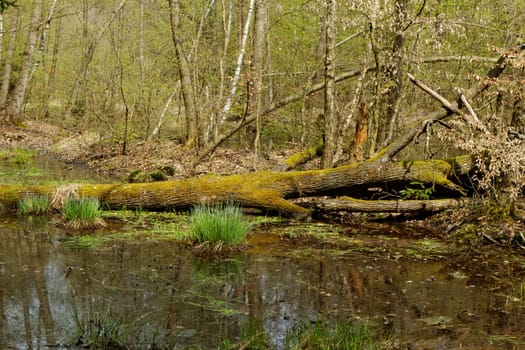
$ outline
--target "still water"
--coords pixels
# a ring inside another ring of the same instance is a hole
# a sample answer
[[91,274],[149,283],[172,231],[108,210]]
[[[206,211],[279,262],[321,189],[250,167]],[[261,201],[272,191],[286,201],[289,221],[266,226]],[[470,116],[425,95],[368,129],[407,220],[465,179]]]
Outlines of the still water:
[[76,348],[74,336],[80,325],[99,320],[113,320],[127,328],[138,349],[156,343],[159,347],[215,349],[223,339],[237,340],[248,324],[257,324],[265,331],[275,348],[283,347],[287,332],[302,324],[330,320],[364,320],[381,336],[395,338],[404,349],[475,349],[482,348],[515,349],[525,348],[525,289],[523,256],[494,253],[494,248],[473,253],[459,253],[438,238],[422,235],[416,239],[403,237],[403,229],[390,230],[330,225],[340,234],[310,239],[301,234],[323,224],[269,224],[254,231],[248,249],[214,258],[196,256],[188,246],[168,241],[152,239],[130,240],[114,239],[94,249],[68,244],[70,232],[57,228],[52,218],[27,218],[5,215],[0,218],[0,349],[57,348]]

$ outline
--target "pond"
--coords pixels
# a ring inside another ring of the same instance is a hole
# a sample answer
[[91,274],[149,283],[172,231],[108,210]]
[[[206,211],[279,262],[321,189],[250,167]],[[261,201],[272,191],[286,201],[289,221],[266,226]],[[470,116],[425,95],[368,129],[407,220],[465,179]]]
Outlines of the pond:
[[[290,333],[302,325],[331,324],[340,320],[364,323],[373,330],[374,337],[393,348],[414,349],[476,349],[481,348],[512,349],[525,348],[525,260],[522,255],[484,247],[466,252],[420,228],[406,224],[361,224],[297,223],[278,220],[257,224],[246,249],[213,257],[195,254],[189,246],[148,234],[149,225],[142,225],[143,236],[126,237],[130,226],[121,220],[111,220],[111,226],[96,235],[109,237],[97,245],[81,244],[82,240],[57,226],[52,218],[3,215],[0,222],[0,348],[80,348],[88,342],[79,340],[78,334],[88,334],[90,330],[116,334],[137,348],[215,349],[228,338],[230,344],[240,343],[251,326],[265,334],[270,348],[283,349]],[[84,177],[82,173],[69,174],[67,169],[54,162],[52,169],[39,165],[40,172],[53,179],[58,168],[61,178]],[[15,172],[12,167],[21,167],[4,162],[0,174]],[[166,216],[171,221],[183,220],[181,215]],[[2,181],[8,181],[10,176],[1,175]]]

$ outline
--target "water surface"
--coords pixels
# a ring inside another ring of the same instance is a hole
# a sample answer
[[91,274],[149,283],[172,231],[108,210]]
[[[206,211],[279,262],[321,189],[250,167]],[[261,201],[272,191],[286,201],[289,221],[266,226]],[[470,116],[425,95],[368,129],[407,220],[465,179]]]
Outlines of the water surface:
[[[4,214],[0,220],[0,348],[75,348],[73,336],[81,323],[91,320],[113,320],[133,331],[130,336],[140,349],[156,342],[160,346],[192,346],[204,349],[215,349],[222,340],[228,338],[235,342],[249,323],[261,325],[276,349],[282,347],[287,333],[299,324],[336,320],[363,320],[373,328],[377,337],[391,337],[403,348],[458,349],[496,348],[501,349],[525,348],[524,256],[482,248],[472,253],[458,253],[454,247],[423,231],[417,239],[411,238],[418,229],[407,226],[371,226],[314,224],[269,224],[258,228],[250,238],[248,250],[213,258],[196,255],[186,244],[152,238],[131,240],[115,238],[93,249],[71,244],[71,233],[57,228],[53,218],[21,217]],[[45,168],[41,171],[48,178],[72,178],[66,166],[60,176]],[[122,232],[121,225],[97,234],[106,235]],[[7,168],[0,170],[2,181],[13,177]],[[316,238],[308,238],[307,232],[318,231]]]

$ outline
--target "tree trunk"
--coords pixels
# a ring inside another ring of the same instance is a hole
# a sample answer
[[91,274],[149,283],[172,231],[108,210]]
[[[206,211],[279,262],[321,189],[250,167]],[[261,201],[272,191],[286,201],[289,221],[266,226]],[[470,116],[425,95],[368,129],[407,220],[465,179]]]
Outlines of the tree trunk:
[[254,144],[254,168],[257,169],[257,162],[260,151],[261,122],[263,109],[263,95],[262,93],[265,50],[266,46],[265,40],[266,36],[266,26],[268,18],[268,9],[267,0],[257,0],[256,3],[254,31],[253,56],[252,69],[253,94],[252,99],[255,104],[256,134]]
[[[410,182],[417,181],[434,187],[436,191],[445,191],[456,195],[464,194],[463,187],[453,182],[472,171],[473,163],[469,155],[446,160],[382,163],[380,158],[335,168],[321,170],[292,172],[254,172],[246,174],[226,176],[207,176],[182,180],[146,183],[112,184],[81,184],[64,186],[81,197],[97,197],[105,208],[139,208],[151,210],[184,209],[200,204],[216,204],[232,202],[245,207],[257,208],[299,218],[306,218],[312,211],[287,200],[307,196],[344,195],[363,198],[371,197],[369,188],[382,187],[389,190],[405,188]],[[19,199],[31,194],[43,194],[52,198],[54,193],[65,192],[55,185],[0,185],[0,207],[5,208],[13,208]]]
[[335,21],[337,4],[336,0],[328,0],[327,7],[326,21],[325,25],[326,29],[326,42],[325,65],[325,86],[324,109],[324,120],[323,141],[324,145],[323,154],[321,161],[322,168],[329,168],[333,166],[335,152],[338,121],[335,105],[335,47],[336,43],[335,32]]
[[432,213],[442,211],[451,208],[461,206],[466,201],[463,199],[450,198],[430,200],[365,200],[345,197],[334,199],[323,199],[314,205],[319,210],[327,212],[345,211],[354,212],[379,213]]
[[405,30],[406,24],[408,0],[396,0],[394,12],[395,19],[394,26],[394,42],[390,53],[390,57],[383,67],[386,81],[383,85],[387,87],[383,101],[384,108],[376,106],[384,111],[384,116],[380,122],[381,127],[378,134],[376,143],[379,147],[383,147],[391,141],[394,131],[401,97],[404,74],[403,68],[405,60],[404,57]]
[[23,118],[21,116],[22,107],[25,100],[25,94],[28,86],[34,53],[37,42],[40,23],[40,4],[34,0],[28,36],[22,59],[21,66],[15,86],[11,92],[9,93],[5,107],[5,112],[12,122],[16,124],[21,123]]
[[181,82],[181,88],[183,97],[186,119],[187,132],[186,137],[186,147],[190,147],[194,146],[199,147],[200,143],[199,136],[199,122],[193,85],[190,68],[187,55],[184,51],[180,37],[181,28],[180,19],[180,8],[178,0],[168,0],[170,7],[170,16],[171,22],[172,38],[175,48],[178,64],[179,73]]
[[13,58],[16,47],[16,39],[18,31],[18,17],[19,13],[17,9],[13,12],[12,19],[12,24],[10,29],[11,33],[9,41],[9,45],[5,60],[4,68],[4,72],[0,92],[0,106],[4,106],[7,101],[7,99],[10,87],[11,76],[13,64]]

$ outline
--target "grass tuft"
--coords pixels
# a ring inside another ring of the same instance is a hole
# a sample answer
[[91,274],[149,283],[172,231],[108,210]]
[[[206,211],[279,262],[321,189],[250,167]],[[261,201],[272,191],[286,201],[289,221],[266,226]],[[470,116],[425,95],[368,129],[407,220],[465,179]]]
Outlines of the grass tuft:
[[30,163],[36,157],[37,153],[36,151],[27,149],[22,147],[16,147],[14,148],[0,151],[0,159],[2,159],[16,163],[21,165]]
[[246,221],[243,217],[240,207],[229,205],[225,206],[197,206],[193,209],[191,219],[191,229],[189,235],[191,239],[199,243],[211,246],[214,251],[220,250],[224,247],[228,247],[243,244],[252,226],[250,222]]
[[67,228],[77,230],[98,228],[106,225],[101,216],[100,205],[99,200],[95,198],[84,198],[78,199],[70,198],[64,202],[61,212],[66,222],[65,225]]
[[43,215],[48,213],[50,205],[50,201],[48,197],[43,195],[33,194],[35,195],[30,195],[18,201],[17,208],[18,206],[18,213],[24,215]]
[[323,321],[318,321],[313,324],[309,323],[302,323],[296,326],[294,330],[288,333],[285,342],[285,349],[343,349],[347,350],[372,349],[378,347],[377,341],[374,341],[373,334],[370,328],[365,324],[361,322],[346,322],[340,321],[330,327]]
[[87,322],[82,320],[75,314],[75,327],[73,336],[74,340],[74,345],[92,349],[128,349],[125,345],[125,340],[127,331],[123,320],[114,316],[111,311],[105,314],[97,314]]

